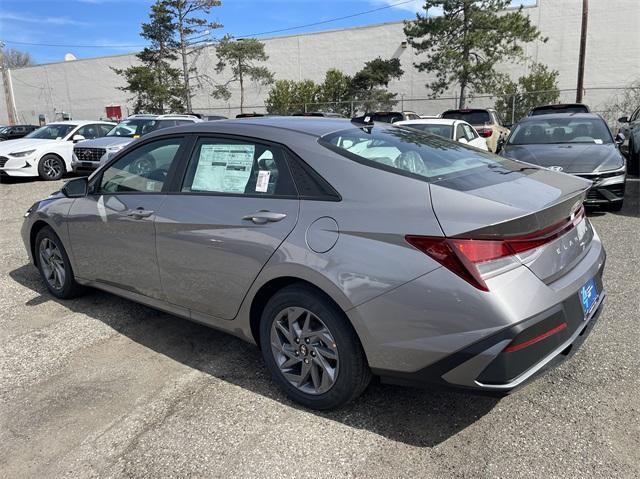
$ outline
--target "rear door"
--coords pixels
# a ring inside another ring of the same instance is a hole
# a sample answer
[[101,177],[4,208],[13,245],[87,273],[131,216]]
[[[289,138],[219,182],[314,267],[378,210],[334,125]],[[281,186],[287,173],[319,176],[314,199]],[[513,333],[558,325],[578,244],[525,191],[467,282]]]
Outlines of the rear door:
[[246,293],[260,271],[294,227],[298,216],[299,202],[283,151],[280,147],[255,140],[224,137],[198,137],[179,181],[174,185],[175,193],[168,196],[156,218],[156,241],[162,286],[167,300],[196,312],[230,320],[235,316]]

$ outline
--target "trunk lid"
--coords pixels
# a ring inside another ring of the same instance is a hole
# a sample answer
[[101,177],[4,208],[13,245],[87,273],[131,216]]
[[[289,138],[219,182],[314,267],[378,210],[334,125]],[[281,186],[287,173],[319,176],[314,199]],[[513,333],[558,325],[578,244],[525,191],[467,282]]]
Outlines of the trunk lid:
[[564,230],[542,247],[517,255],[518,259],[543,281],[550,282],[556,279],[578,262],[588,250],[593,236],[593,231],[587,219],[576,220],[573,227],[566,227],[580,211],[582,203],[592,182],[576,177],[507,160],[496,165],[480,169],[475,168],[463,174],[433,182],[430,186],[433,209],[445,235],[450,238],[493,240],[550,235],[555,226],[565,224]]

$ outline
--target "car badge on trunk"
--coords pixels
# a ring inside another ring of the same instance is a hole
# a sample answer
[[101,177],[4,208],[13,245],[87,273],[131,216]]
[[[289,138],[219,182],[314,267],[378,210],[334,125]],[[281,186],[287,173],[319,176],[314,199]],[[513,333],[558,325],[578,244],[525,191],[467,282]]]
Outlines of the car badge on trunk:
[[563,167],[559,166],[552,166],[548,167],[549,170],[558,171],[560,172],[563,171]]

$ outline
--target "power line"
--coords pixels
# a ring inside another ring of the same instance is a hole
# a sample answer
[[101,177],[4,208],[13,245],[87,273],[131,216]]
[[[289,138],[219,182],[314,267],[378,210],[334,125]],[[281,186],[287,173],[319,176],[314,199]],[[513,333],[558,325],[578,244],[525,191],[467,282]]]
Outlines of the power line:
[[[246,38],[255,37],[278,33],[316,26],[356,17],[392,8],[413,2],[416,0],[405,0],[400,2],[344,16],[297,26],[257,33],[241,35],[235,38]],[[44,43],[24,42],[9,40],[3,40],[8,44],[28,46],[58,47],[63,48],[106,48],[110,49],[127,48],[143,48],[148,45],[143,44],[132,45],[114,44],[110,45],[104,44],[99,45],[73,44],[52,44]]]

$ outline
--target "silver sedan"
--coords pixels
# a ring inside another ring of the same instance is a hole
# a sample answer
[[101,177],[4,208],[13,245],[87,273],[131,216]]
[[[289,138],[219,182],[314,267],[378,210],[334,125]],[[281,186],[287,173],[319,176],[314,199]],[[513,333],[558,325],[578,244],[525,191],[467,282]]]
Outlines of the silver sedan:
[[507,393],[574,351],[587,336],[602,309],[605,252],[582,207],[589,181],[500,157],[409,128],[337,119],[270,117],[194,124],[155,132],[125,148],[88,178],[71,179],[61,191],[33,205],[26,213],[22,234],[28,252],[52,295],[68,300],[92,286],[207,325],[258,344],[275,381],[293,400],[314,409],[336,408],[360,395],[374,374],[386,381],[405,384],[436,384],[476,391]]

